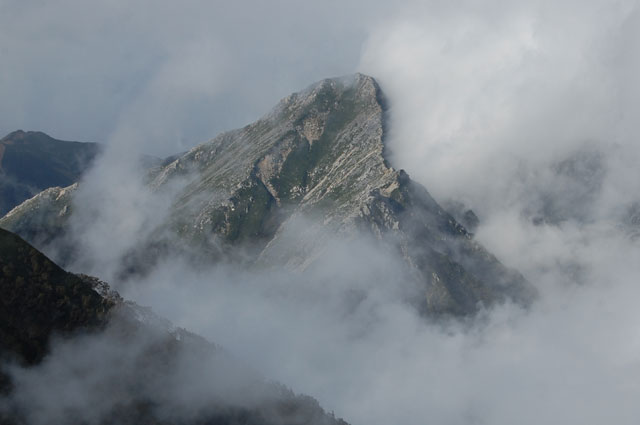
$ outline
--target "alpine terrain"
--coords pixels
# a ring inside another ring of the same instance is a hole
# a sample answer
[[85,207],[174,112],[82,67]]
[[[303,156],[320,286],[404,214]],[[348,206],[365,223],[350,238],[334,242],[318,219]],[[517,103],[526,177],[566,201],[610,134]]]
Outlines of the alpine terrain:
[[[329,238],[348,239],[363,236],[403,257],[407,273],[420,290],[410,300],[422,313],[463,315],[508,298],[527,304],[535,293],[520,274],[505,267],[490,253],[474,240],[473,235],[438,204],[423,186],[413,181],[405,171],[393,169],[386,158],[386,105],[384,96],[375,80],[369,76],[358,74],[352,76],[324,80],[285,98],[263,118],[242,128],[224,133],[148,173],[148,188],[159,194],[180,188],[175,195],[167,219],[123,261],[123,273],[143,273],[145,268],[172,253],[185,254],[199,261],[241,261],[256,267],[283,267],[302,273],[327,251]],[[41,247],[69,236],[69,224],[74,216],[73,196],[78,186],[50,189],[23,203],[0,220],[0,226],[17,233]]]
[[85,170],[89,168],[96,156],[101,150],[101,146],[95,143],[70,142],[55,139],[42,132],[26,132],[18,130],[0,139],[0,214],[4,214],[20,203],[47,188],[58,186],[67,186],[78,181]]
[[13,425],[28,423],[66,424],[71,423],[128,424],[270,424],[347,425],[324,411],[312,397],[295,394],[284,386],[266,380],[219,347],[157,316],[149,309],[123,299],[105,283],[95,278],[66,272],[15,234],[0,229],[0,289],[3,295],[0,308],[0,424]]

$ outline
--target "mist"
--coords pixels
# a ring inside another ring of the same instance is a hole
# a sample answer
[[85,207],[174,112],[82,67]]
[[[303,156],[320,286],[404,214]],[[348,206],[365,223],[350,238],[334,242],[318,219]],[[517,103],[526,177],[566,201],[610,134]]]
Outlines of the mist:
[[[219,35],[240,25],[240,13],[231,6],[218,13],[236,18],[220,28],[197,16],[198,4],[180,11],[166,35],[155,22],[134,31],[145,10],[133,5],[125,34],[139,40],[122,53],[134,59],[117,80],[140,83],[118,98],[109,95],[94,126],[60,127],[61,133],[107,139],[107,152],[81,183],[74,207],[79,223],[72,231],[84,250],[73,268],[106,278],[127,298],[152,307],[158,314],[220,345],[264,375],[317,398],[322,406],[355,425],[399,423],[486,424],[538,423],[595,424],[635,424],[640,416],[640,312],[637,308],[640,245],[629,215],[638,202],[640,111],[640,7],[635,1],[495,2],[403,2],[393,8],[355,2],[342,6],[303,6],[301,11],[284,13],[269,9],[267,27],[252,14],[245,25],[262,29],[269,48],[255,47],[257,37],[234,29],[230,38]],[[183,150],[219,131],[246,124],[268,110],[281,97],[317,79],[358,70],[376,77],[390,103],[387,143],[390,163],[424,185],[438,202],[457,201],[474,210],[481,220],[474,237],[506,265],[518,269],[539,292],[539,298],[528,308],[505,302],[465,319],[424,319],[406,300],[417,291],[403,273],[403,261],[363,236],[346,239],[328,235],[327,248],[315,266],[298,273],[277,268],[251,269],[226,263],[196,268],[184,258],[167,259],[144,278],[119,282],[117,262],[168,213],[173,191],[150,192],[137,163],[128,159],[136,151],[172,153]],[[46,113],[26,107],[16,109],[36,120],[10,121],[52,125]],[[167,54],[134,54],[156,41],[165,42]],[[290,18],[301,41],[275,29]],[[179,31],[191,17],[196,20],[184,36]],[[158,13],[161,18],[176,11],[163,6]],[[300,16],[315,17],[305,29]],[[71,34],[94,33],[86,29],[72,29]],[[66,112],[79,102],[75,95]]]
[[[393,163],[427,186],[437,199],[458,198],[485,215],[528,201],[537,185],[557,184],[540,178],[546,168],[585,149],[600,151],[609,170],[603,191],[619,200],[635,191],[633,184],[638,156],[637,140],[638,83],[635,77],[640,61],[637,51],[639,10],[636,2],[564,2],[561,6],[551,2],[491,2],[481,5],[469,0],[461,6],[413,8],[408,6],[385,26],[371,34],[364,46],[359,68],[376,76],[391,100],[391,133],[388,141]],[[601,208],[611,207],[616,199],[604,199]]]
[[65,0],[54,3],[29,3],[13,0],[1,0],[0,5],[0,50],[5,66],[0,77],[0,91],[9,101],[0,106],[0,131],[5,134],[18,128],[41,130],[62,139],[108,143],[125,129],[136,138],[130,145],[147,154],[165,156],[186,150],[222,131],[241,126],[259,117],[281,98],[319,79],[351,72],[356,67],[361,46],[366,36],[365,28],[390,5],[333,1],[318,3],[278,0],[267,3],[253,0],[237,2],[190,0],[179,5],[169,1],[148,1],[99,0],[90,4],[79,0]]
[[13,364],[7,367],[15,387],[11,395],[0,400],[0,411],[7,409],[30,424],[99,423],[133,423],[158,418],[163,421],[190,421],[230,416],[239,411],[257,409],[294,394],[283,387],[274,386],[252,369],[234,359],[222,349],[182,329],[176,328],[150,311],[125,301],[112,312],[108,326],[100,331],[68,338],[57,336],[51,340],[51,351],[40,364],[26,369]]

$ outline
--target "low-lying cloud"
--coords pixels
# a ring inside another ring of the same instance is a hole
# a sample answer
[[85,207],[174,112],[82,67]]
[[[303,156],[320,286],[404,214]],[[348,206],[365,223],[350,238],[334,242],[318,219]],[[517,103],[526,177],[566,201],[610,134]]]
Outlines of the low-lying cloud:
[[[271,378],[318,398],[322,405],[355,425],[396,423],[495,424],[558,422],[569,424],[636,423],[640,413],[636,400],[640,395],[640,314],[637,308],[640,246],[627,214],[639,199],[638,138],[640,43],[638,2],[465,2],[455,5],[439,2],[405,2],[387,14],[370,12],[358,27],[366,35],[359,68],[377,78],[390,101],[389,149],[391,164],[425,185],[438,201],[459,200],[481,217],[476,238],[508,266],[517,268],[539,290],[540,298],[528,309],[507,303],[463,321],[427,321],[404,301],[413,289],[402,276],[401,260],[365,240],[337,240],[319,265],[300,274],[273,270],[247,270],[228,263],[196,270],[180,257],[162,263],[145,278],[120,287],[124,295],[151,307],[177,324],[206,336]],[[134,150],[148,125],[135,126],[137,113],[119,120],[112,150],[83,183],[86,195],[77,197],[97,226],[77,235],[85,240],[85,259],[104,277],[116,276],[112,266],[151,224],[160,222],[172,199],[147,193],[133,165],[118,162]],[[240,99],[258,98],[243,120],[265,111],[275,93],[241,85],[255,74],[248,71],[239,79],[206,86],[209,96],[227,96],[237,86]],[[182,75],[206,79],[192,68],[224,72],[216,65],[199,67],[209,56],[190,55],[189,48],[180,54],[186,67],[171,61],[147,87],[161,87]],[[287,92],[326,75],[281,73]],[[352,20],[324,10],[321,21],[341,29]],[[347,46],[318,70],[351,72],[336,64],[337,59],[354,51]],[[176,83],[189,103],[201,85]],[[201,50],[202,33],[194,33],[194,52]],[[160,104],[167,98],[150,89],[148,96]],[[146,110],[147,124],[164,115]],[[231,49],[235,63],[255,63],[238,59],[239,49]],[[357,13],[358,7],[345,5],[344,13]],[[131,108],[145,110],[146,101]]]
[[51,352],[39,365],[28,368],[11,365],[7,369],[12,378],[13,390],[10,396],[0,400],[0,410],[6,409],[30,424],[101,423],[133,423],[151,418],[163,421],[195,421],[217,416],[233,415],[235,409],[255,410],[288,395],[284,388],[272,386],[253,370],[229,356],[227,352],[184,330],[172,328],[166,321],[138,307],[127,304],[116,307],[106,329],[72,338],[52,337]]

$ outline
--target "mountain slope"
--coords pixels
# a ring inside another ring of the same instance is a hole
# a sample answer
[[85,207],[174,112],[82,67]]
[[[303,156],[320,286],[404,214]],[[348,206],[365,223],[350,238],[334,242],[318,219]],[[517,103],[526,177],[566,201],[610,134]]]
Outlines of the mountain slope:
[[[420,289],[410,300],[424,313],[469,314],[483,304],[488,305],[509,297],[527,303],[533,296],[533,291],[519,274],[509,270],[477,243],[467,231],[431,197],[425,188],[410,179],[404,171],[392,169],[385,157],[385,100],[379,86],[371,77],[358,74],[350,77],[324,80],[284,99],[265,117],[243,128],[225,133],[193,149],[170,163],[156,169],[149,175],[149,187],[159,193],[168,192],[177,181],[186,182],[175,197],[168,220],[158,228],[151,239],[142,243],[137,252],[152,252],[152,256],[137,255],[136,263],[147,265],[159,260],[162,252],[186,254],[201,261],[239,260],[262,266],[280,266],[303,272],[326,252],[330,240],[373,237],[380,246],[390,247],[403,258],[407,271]],[[17,225],[33,222],[34,200],[1,220],[0,225],[26,235],[34,225]],[[47,216],[59,215],[65,206],[57,202]]]
[[[14,208],[1,218],[0,227],[10,230],[36,246],[42,248],[55,241],[60,247],[63,242],[59,239],[66,231],[71,210],[71,204],[72,196],[77,187],[77,183],[65,188],[55,187],[48,188]],[[60,248],[60,252],[65,252],[72,256],[73,248],[73,243],[71,242]],[[55,258],[60,264],[65,264],[64,258]]]
[[116,423],[121,424],[280,424],[347,425],[325,412],[312,397],[295,394],[283,386],[266,381],[218,347],[193,334],[173,326],[147,309],[123,300],[98,279],[67,273],[16,235],[0,229],[0,289],[3,295],[0,305],[0,424]]
[[[264,264],[285,264],[293,268],[304,269],[323,252],[323,239],[337,235],[354,237],[362,231],[397,246],[408,264],[419,276],[423,290],[422,299],[415,302],[423,311],[462,314],[474,311],[480,303],[490,304],[507,296],[522,300],[530,299],[532,293],[520,275],[504,268],[495,258],[472,239],[470,234],[439,206],[422,186],[412,181],[404,171],[392,169],[385,158],[385,101],[379,86],[371,77],[358,74],[352,77],[325,80],[286,98],[266,117],[244,128],[224,134],[196,148],[159,171],[151,184],[159,189],[176,175],[195,175],[174,205],[172,226],[183,237],[215,256],[219,252],[229,252],[227,247],[248,240],[253,248],[252,253]],[[306,236],[286,237],[288,231],[303,217]]]
[[0,139],[0,214],[4,214],[17,205],[41,191],[47,188],[57,186],[67,186],[78,181],[83,172],[88,168],[100,150],[100,145],[93,143],[87,143],[63,141],[55,139],[41,132],[26,132],[18,130]]
[[113,304],[99,295],[80,277],[66,272],[52,262],[45,256],[16,235],[0,229],[0,292],[2,296],[0,304],[0,353],[9,352],[17,354],[19,358],[29,364],[39,361],[46,354],[48,340],[51,333],[57,332],[69,333],[77,329],[98,327],[104,321],[107,313]]

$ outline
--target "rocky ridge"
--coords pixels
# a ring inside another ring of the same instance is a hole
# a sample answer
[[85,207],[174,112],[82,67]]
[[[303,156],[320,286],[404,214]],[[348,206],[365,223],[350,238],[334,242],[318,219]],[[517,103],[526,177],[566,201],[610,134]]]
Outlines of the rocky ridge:
[[[411,301],[424,313],[470,314],[481,307],[510,298],[527,303],[535,294],[521,275],[508,269],[474,240],[471,234],[437,203],[422,186],[412,181],[404,171],[392,168],[385,157],[385,99],[375,79],[361,74],[348,77],[324,80],[285,98],[265,117],[243,128],[224,133],[163,166],[155,168],[149,175],[149,187],[158,193],[166,192],[179,180],[182,186],[174,200],[168,219],[155,233],[156,237],[142,244],[140,251],[146,252],[150,246],[165,248],[153,250],[154,257],[178,248],[181,253],[188,252],[211,263],[225,258],[265,266],[283,266],[302,272],[326,251],[328,241],[337,238],[347,239],[369,234],[380,245],[391,246],[404,259],[408,271],[421,290]],[[0,225],[24,234],[31,225],[20,228],[15,223],[29,223],[32,207],[20,209],[27,217],[15,213],[0,220]],[[64,205],[56,202],[51,214],[64,210]]]

